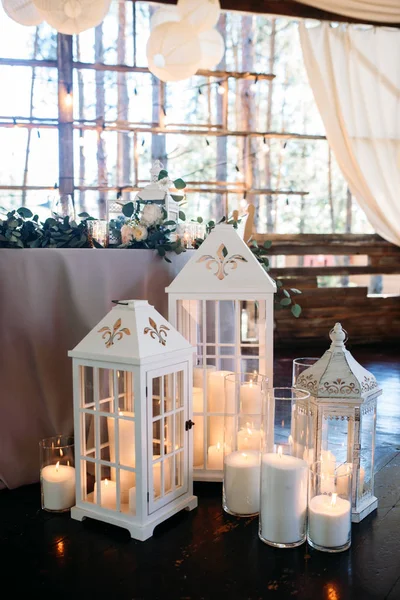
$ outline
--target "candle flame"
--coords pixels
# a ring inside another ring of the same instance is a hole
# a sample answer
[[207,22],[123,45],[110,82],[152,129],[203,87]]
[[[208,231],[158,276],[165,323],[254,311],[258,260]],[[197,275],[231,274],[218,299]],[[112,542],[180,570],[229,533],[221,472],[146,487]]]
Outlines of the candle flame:
[[281,457],[282,457],[282,446],[279,446],[278,449],[278,456]]
[[107,478],[106,480],[105,478],[105,487],[107,487],[109,483]]
[[119,416],[124,416],[124,413],[121,411],[119,411]]
[[216,449],[219,450],[221,449],[221,445],[219,441],[216,446]]
[[332,493],[331,504],[332,507],[336,506],[337,497],[337,493]]
[[247,458],[248,455],[246,453],[242,453],[242,456],[245,458]]
[[289,435],[288,440],[289,445],[292,445],[293,443],[293,439],[292,435]]
[[250,383],[250,387],[254,386],[253,385],[253,381],[251,378]]
[[64,450],[60,449],[60,454],[61,458],[63,455],[63,451]]
[[281,425],[283,428],[284,426],[284,420],[282,420]]
[[250,435],[252,435],[252,431],[248,426],[247,431],[247,433]]
[[70,466],[70,462],[69,459],[67,462],[67,466]]
[[56,464],[56,470],[58,473],[60,463],[59,460]]

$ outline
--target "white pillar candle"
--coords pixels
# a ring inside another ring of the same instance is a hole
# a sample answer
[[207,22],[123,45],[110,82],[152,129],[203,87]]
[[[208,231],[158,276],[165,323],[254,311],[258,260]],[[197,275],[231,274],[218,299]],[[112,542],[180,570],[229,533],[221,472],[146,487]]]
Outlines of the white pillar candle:
[[235,396],[235,384],[229,385],[227,397],[225,403],[225,378],[227,375],[234,374],[230,371],[217,371],[209,373],[208,386],[208,396],[209,412],[222,414],[227,413],[235,413],[235,404],[234,400]]
[[245,414],[261,415],[261,408],[262,401],[261,390],[261,386],[251,381],[241,385],[240,390],[241,412]]
[[335,482],[334,478],[336,467],[336,457],[332,452],[328,450],[329,451],[321,451],[321,482],[320,491],[323,493],[331,493],[335,492]]
[[222,445],[224,441],[224,416],[210,416],[208,419],[209,432],[209,436],[208,441],[210,445],[215,445],[219,444]]
[[[121,418],[118,420],[119,434],[119,465],[135,468],[135,421],[126,420]],[[128,490],[135,485],[136,481],[135,474],[131,472],[120,469],[120,477],[121,501],[128,502]],[[114,463],[116,458],[115,439],[115,419],[111,417],[107,417],[107,421],[110,455],[110,461]],[[134,417],[134,413],[130,412],[120,412],[119,417]],[[111,479],[116,482],[116,471],[114,467],[111,470]]]
[[200,365],[193,368],[193,386],[204,389],[204,372],[206,372],[206,378],[208,382],[209,375],[214,371],[216,371],[216,367],[213,365],[203,365],[205,366]]
[[[105,479],[100,481],[101,505],[102,507],[111,509],[116,510],[116,482]],[[97,482],[95,482],[94,487],[94,500],[97,504]]]
[[260,507],[261,527],[261,535],[264,539],[277,544],[291,544],[299,541],[304,537],[307,503],[307,462],[298,458],[282,454],[278,453],[263,454],[261,465],[261,503]]
[[215,470],[223,470],[223,458],[224,454],[223,449],[223,444],[218,442],[216,445],[209,446],[208,451],[208,469]]
[[240,429],[237,435],[237,442],[239,451],[250,450],[255,450],[260,451],[261,443],[261,431],[257,429],[253,428],[251,426]]
[[61,511],[72,507],[75,503],[75,469],[70,466],[60,464],[58,461],[56,465],[49,465],[43,468],[41,472],[43,499],[43,507],[48,510]]
[[204,406],[203,402],[204,396],[204,392],[202,387],[193,387],[193,412],[196,413],[203,413],[204,411]]
[[236,451],[225,456],[224,467],[224,489],[225,503],[229,511],[239,515],[251,515],[259,512],[260,500],[260,451],[240,452]]
[[309,518],[308,531],[309,537],[314,544],[328,548],[333,548],[343,546],[348,542],[351,525],[351,506],[350,502],[337,496],[337,494],[328,495],[322,494],[312,498],[309,505],[308,518]]

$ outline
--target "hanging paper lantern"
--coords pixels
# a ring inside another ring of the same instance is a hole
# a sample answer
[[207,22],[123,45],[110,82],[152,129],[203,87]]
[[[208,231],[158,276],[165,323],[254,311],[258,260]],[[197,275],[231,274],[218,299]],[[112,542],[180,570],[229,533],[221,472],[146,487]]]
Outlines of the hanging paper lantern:
[[102,22],[108,11],[112,0],[34,0],[35,5],[39,10],[43,11],[44,18],[49,25],[53,27],[60,33],[74,35],[96,26]]
[[223,37],[217,30],[213,29],[202,32],[198,35],[200,42],[202,56],[199,67],[201,69],[211,69],[214,67],[220,62],[224,55],[225,49]]
[[165,7],[161,8],[154,13],[150,20],[150,29],[152,30],[159,25],[168,22],[176,22],[180,21],[180,15],[178,11],[177,6],[173,5],[172,6],[166,5]]
[[197,32],[202,32],[210,29],[216,25],[220,14],[220,5],[219,0],[178,0],[178,10],[181,16],[181,18],[186,20],[194,27]]
[[21,25],[30,26],[38,26],[43,20],[43,16],[35,6],[31,0],[2,0],[2,4],[5,12],[10,18]]
[[149,68],[151,72],[162,81],[177,81],[189,78],[197,72],[201,57],[201,51],[199,39],[194,29],[187,23],[180,22],[178,23],[165,23],[156,27],[152,32],[148,41],[146,50]]

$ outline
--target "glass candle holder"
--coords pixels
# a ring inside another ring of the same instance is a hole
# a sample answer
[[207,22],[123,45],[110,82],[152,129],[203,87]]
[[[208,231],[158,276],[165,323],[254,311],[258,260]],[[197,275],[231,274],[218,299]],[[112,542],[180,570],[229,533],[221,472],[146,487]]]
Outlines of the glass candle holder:
[[235,516],[247,516],[259,514],[260,496],[260,463],[262,432],[262,409],[266,392],[267,378],[261,375],[250,373],[236,373],[225,376],[225,407],[224,430],[224,446],[223,507],[226,512]]
[[88,236],[92,246],[93,246],[93,239],[99,244],[104,247],[108,247],[108,223],[106,220],[102,220],[89,219],[87,222]]
[[311,466],[309,472],[309,492],[307,540],[312,547],[318,550],[331,553],[343,552],[351,546],[351,517],[352,495],[352,467],[351,463],[345,463],[336,468],[333,462],[331,466],[325,461],[318,461]]
[[320,359],[317,357],[300,357],[302,358],[297,358],[293,360],[292,367],[292,386],[294,387],[299,376],[302,372],[310,367],[316,363]]
[[261,459],[261,487],[259,536],[262,541],[274,547],[285,548],[295,547],[305,542],[306,537],[308,462],[297,456],[296,445],[295,441],[297,400],[305,401],[309,393],[291,388],[274,388],[267,391],[267,408],[264,412],[264,422],[263,429],[267,431],[268,425],[265,421],[273,414],[273,437],[272,441],[265,435]]
[[73,437],[60,435],[43,439],[39,444],[40,450],[40,467],[41,501],[42,509],[51,512],[63,512],[70,509],[75,503],[75,479],[74,456],[74,446]]

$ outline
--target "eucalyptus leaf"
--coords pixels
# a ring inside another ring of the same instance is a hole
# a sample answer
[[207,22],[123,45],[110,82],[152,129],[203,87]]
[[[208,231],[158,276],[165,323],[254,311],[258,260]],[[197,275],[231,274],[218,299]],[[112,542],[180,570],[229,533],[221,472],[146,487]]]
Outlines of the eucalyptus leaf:
[[159,171],[158,179],[159,181],[167,177],[168,177],[168,171],[164,169],[163,169]]
[[122,213],[128,218],[129,218],[133,215],[134,211],[134,206],[133,202],[127,202],[122,208]]
[[182,221],[186,221],[186,216],[184,212],[183,211],[179,211],[179,219]]
[[272,242],[268,240],[264,242],[263,247],[266,249],[270,249],[272,245]]
[[179,190],[186,188],[186,184],[181,178],[177,178],[179,179],[174,180],[173,185],[174,183],[175,188]]
[[302,294],[302,292],[296,288],[290,288],[291,292],[294,294]]
[[280,300],[280,304],[283,306],[289,306],[292,302],[293,301],[289,298],[284,298]]
[[289,292],[285,289],[282,290],[284,295],[288,298],[290,298],[290,296]]
[[182,198],[182,196],[179,196],[175,194],[171,194],[171,198],[176,202],[181,202]]
[[293,315],[297,318],[301,315],[302,311],[302,309],[300,305],[296,303],[291,307],[291,311]]
[[33,214],[30,209],[29,209],[25,207],[20,207],[17,211],[20,216],[24,218],[29,218],[33,217]]

